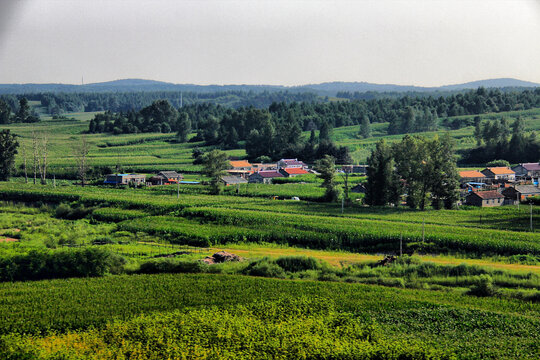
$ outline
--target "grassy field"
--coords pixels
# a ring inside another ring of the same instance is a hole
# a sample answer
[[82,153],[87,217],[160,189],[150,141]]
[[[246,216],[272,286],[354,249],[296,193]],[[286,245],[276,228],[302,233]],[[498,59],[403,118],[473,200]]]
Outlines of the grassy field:
[[[28,162],[31,158],[32,138],[33,130],[40,136],[46,136],[49,140],[49,162],[51,166],[49,173],[58,177],[74,176],[75,166],[74,147],[79,144],[82,136],[86,137],[91,146],[89,162],[91,166],[100,166],[114,168],[118,165],[127,171],[152,172],[163,170],[174,170],[191,173],[200,172],[200,166],[192,165],[191,151],[196,147],[204,148],[201,143],[193,143],[179,144],[174,141],[174,134],[149,133],[141,134],[129,134],[114,136],[103,134],[83,134],[88,128],[88,121],[96,113],[66,113],[67,120],[54,120],[49,116],[43,116],[43,121],[35,124],[12,124],[1,128],[9,128],[15,133],[19,135],[22,146],[26,147]],[[364,140],[358,136],[358,126],[343,127],[334,129],[334,140],[340,145],[349,147],[356,163],[364,163],[378,140],[383,137],[390,142],[399,141],[403,135],[386,136],[387,123],[377,123],[372,125],[372,137]],[[540,108],[526,111],[517,111],[495,114],[485,114],[480,117],[487,120],[505,117],[511,120],[518,116],[525,118],[526,131],[540,130]],[[473,126],[447,132],[455,139],[457,151],[462,151],[474,147]],[[244,149],[228,150],[230,156],[241,158],[245,156]],[[435,132],[421,133],[425,136],[442,135],[446,130]],[[15,163],[20,167],[22,161],[22,147]],[[310,134],[305,133],[306,138]]]
[[[405,208],[366,208],[355,202],[341,210],[341,204],[322,203],[320,181],[311,174],[294,182],[279,185],[253,184],[226,188],[221,196],[210,195],[207,185],[181,186],[179,199],[174,185],[139,189],[75,186],[69,181],[57,181],[57,186],[24,184],[20,178],[0,184],[0,333],[0,358],[13,359],[121,359],[251,359],[267,353],[268,358],[406,359],[538,359],[540,330],[540,207],[532,206],[533,230],[529,229],[529,206],[416,211]],[[121,167],[146,173],[167,169],[184,172],[187,179],[200,180],[200,167],[192,165],[191,152],[199,143],[176,144],[173,134],[137,134],[116,136],[96,134],[86,135],[91,145],[91,166]],[[74,167],[73,147],[79,143],[91,114],[74,114],[75,120],[45,120],[40,123],[10,125],[30,154],[33,131],[49,136],[51,173],[68,176]],[[373,138],[359,140],[356,127],[334,129],[334,137],[339,144],[350,146],[361,163],[384,133],[387,124],[373,124]],[[529,131],[539,129],[540,109],[482,116],[486,119],[523,115]],[[202,264],[199,260],[223,250],[242,256],[245,261],[211,265]],[[471,127],[450,132],[461,150],[474,146]],[[405,254],[385,267],[377,264],[386,255],[399,254],[401,247]],[[244,157],[244,150],[229,150],[230,156]],[[398,141],[402,136],[391,136],[388,141]],[[353,185],[364,178],[353,177]],[[288,200],[297,195],[301,201]]]

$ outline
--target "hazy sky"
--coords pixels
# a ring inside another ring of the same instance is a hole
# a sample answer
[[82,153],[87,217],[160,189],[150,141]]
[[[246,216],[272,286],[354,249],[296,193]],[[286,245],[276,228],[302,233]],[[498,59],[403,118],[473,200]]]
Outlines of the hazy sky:
[[496,0],[340,1],[198,1],[0,0],[0,83],[53,82],[80,83],[82,75],[86,83],[128,78],[143,78],[179,83],[214,84],[274,84],[293,85],[331,81],[361,81],[432,86],[499,77],[511,77],[540,83],[540,0]]

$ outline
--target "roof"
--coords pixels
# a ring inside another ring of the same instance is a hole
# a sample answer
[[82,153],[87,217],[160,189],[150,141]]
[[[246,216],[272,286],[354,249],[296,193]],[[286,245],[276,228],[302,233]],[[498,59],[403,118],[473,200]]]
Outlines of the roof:
[[513,188],[515,188],[515,190],[522,194],[540,194],[540,188],[536,186],[532,185],[517,185]]
[[539,171],[540,169],[540,163],[525,163],[521,164],[518,165],[520,165],[524,168],[529,171]]
[[230,184],[234,184],[247,183],[247,182],[248,181],[243,178],[235,176],[222,176],[221,179],[223,181],[226,183]]
[[176,177],[183,176],[175,171],[161,171],[157,174],[160,175],[162,175],[168,178]]
[[291,175],[292,174],[297,175],[308,174],[309,172],[301,168],[284,168],[281,170],[283,170],[287,173]]
[[493,199],[504,198],[504,195],[501,194],[496,191],[490,190],[492,191],[480,191],[471,193],[471,195],[476,195],[479,197],[484,200]]
[[270,170],[266,171],[260,171],[254,174],[258,174],[264,178],[285,177],[283,175],[283,174],[278,171],[274,170]]
[[303,162],[296,159],[281,159],[280,162],[282,162],[286,164],[287,165],[300,165],[304,166],[307,165]]
[[115,176],[121,177],[126,176],[137,176],[141,177],[145,176],[143,177],[147,176],[143,174],[135,174],[131,173],[133,174],[121,173],[123,174],[108,174],[107,177],[112,176],[110,177]]
[[484,171],[488,170],[492,172],[493,174],[498,175],[511,174],[515,174],[515,172],[509,168],[507,167],[489,167],[484,170]]
[[246,167],[250,167],[252,166],[248,161],[242,160],[240,161],[230,161],[230,165],[234,168]]
[[463,178],[485,178],[485,175],[482,173],[478,171],[474,171],[463,171],[459,172],[460,177]]

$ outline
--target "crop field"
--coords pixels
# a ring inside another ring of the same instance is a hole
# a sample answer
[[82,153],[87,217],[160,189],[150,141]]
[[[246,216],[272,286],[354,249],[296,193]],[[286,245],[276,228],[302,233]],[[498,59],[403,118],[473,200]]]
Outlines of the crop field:
[[[126,134],[114,136],[106,134],[84,134],[88,129],[88,121],[96,113],[67,113],[67,120],[55,120],[45,116],[41,122],[34,124],[17,124],[3,125],[2,128],[9,128],[20,137],[20,142],[26,149],[28,162],[32,154],[32,133],[47,137],[49,145],[50,176],[54,174],[57,178],[74,177],[76,160],[74,154],[74,149],[83,135],[91,146],[89,157],[90,166],[114,168],[118,165],[127,171],[150,172],[165,170],[174,170],[190,173],[200,172],[201,167],[192,163],[191,152],[196,147],[206,150],[202,143],[176,143],[174,134],[149,133],[141,134]],[[363,164],[378,140],[383,137],[390,142],[399,141],[403,135],[386,135],[387,123],[376,123],[372,125],[372,138],[361,139],[358,134],[358,126],[343,127],[334,129],[333,136],[338,145],[350,147],[354,161]],[[480,117],[485,120],[504,118],[511,120],[518,116],[523,116],[526,131],[540,130],[540,109],[493,114],[485,114]],[[469,126],[461,129],[422,133],[422,135],[430,137],[447,132],[455,139],[457,151],[466,150],[475,146],[475,140],[473,136],[473,127]],[[243,149],[227,150],[230,156],[241,158],[246,155]],[[16,159],[18,168],[23,162],[22,147]],[[470,115],[455,118],[472,118]],[[23,175],[19,168],[17,176]],[[304,136],[309,137],[307,131]]]
[[[321,181],[313,175],[284,180],[281,184],[247,184],[225,187],[221,196],[211,195],[207,185],[156,186],[138,189],[72,185],[75,164],[74,149],[84,135],[91,145],[90,166],[148,173],[164,170],[180,170],[188,180],[205,181],[191,155],[195,146],[207,151],[202,143],[176,143],[174,134],[83,135],[92,114],[67,114],[76,120],[44,119],[41,123],[8,125],[18,135],[30,161],[33,132],[48,137],[50,174],[57,177],[56,186],[27,184],[19,177],[0,186],[0,358],[13,359],[119,359],[253,359],[265,352],[270,358],[401,359],[536,359],[540,350],[540,205],[417,211],[401,207],[368,208],[355,201],[361,194],[350,194],[351,204],[323,203]],[[381,136],[395,142],[402,136],[385,136],[387,124],[372,124],[373,138],[359,139],[357,127],[336,128],[333,135],[338,144],[352,147],[356,160],[362,162]],[[523,116],[528,130],[538,130],[540,109],[530,111],[483,115],[483,119]],[[449,131],[461,150],[475,146],[471,127]],[[200,260],[222,251],[237,254],[242,260],[210,265]],[[229,156],[244,158],[244,149],[228,150]],[[352,186],[366,179],[362,176],[350,176]],[[381,259],[404,253],[384,266]],[[22,164],[22,151],[18,152],[17,165]]]

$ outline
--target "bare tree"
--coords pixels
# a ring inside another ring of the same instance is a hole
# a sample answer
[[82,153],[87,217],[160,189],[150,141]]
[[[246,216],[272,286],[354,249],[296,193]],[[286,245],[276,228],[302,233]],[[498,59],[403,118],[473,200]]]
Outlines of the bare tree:
[[32,134],[33,161],[34,183],[35,185],[37,180],[37,175],[39,172],[40,180],[41,184],[46,185],[46,180],[48,164],[48,137],[43,133],[40,138],[33,129]]
[[78,177],[81,181],[81,185],[84,187],[85,186],[88,169],[89,168],[88,163],[89,144],[88,144],[86,136],[83,136],[80,144],[76,145],[74,149],[76,158],[77,166],[77,171]]
[[37,179],[37,169],[38,153],[37,136],[36,132],[32,129],[32,140],[33,160],[33,182],[35,186]]
[[25,183],[28,183],[27,165],[26,147],[26,145],[23,145],[22,148],[23,162],[23,166],[25,179]]

